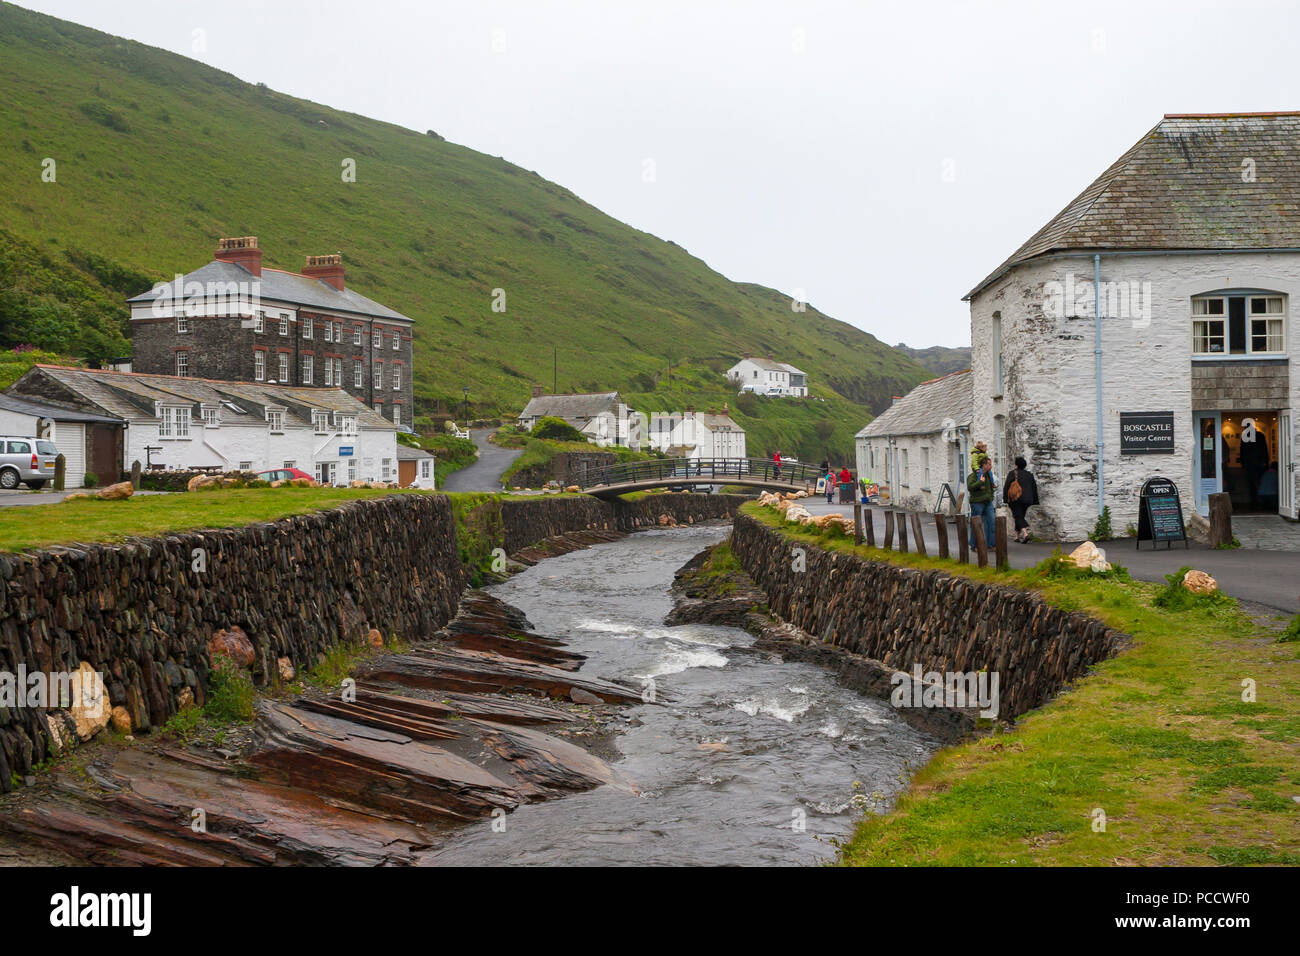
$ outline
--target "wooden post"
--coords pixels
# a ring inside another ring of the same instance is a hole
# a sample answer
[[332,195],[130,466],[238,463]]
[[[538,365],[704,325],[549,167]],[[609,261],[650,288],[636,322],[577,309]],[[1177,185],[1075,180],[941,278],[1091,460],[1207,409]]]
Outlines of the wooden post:
[[983,568],[988,566],[988,545],[984,529],[984,522],[972,514],[971,519],[976,549],[978,566]]
[[922,529],[919,512],[912,512],[910,516],[911,525],[916,546],[916,550],[919,555],[927,556],[928,553]]
[[142,467],[140,461],[136,460],[132,463],[131,472],[131,481],[134,489],[139,491],[141,483],[141,477]]
[[1007,548],[1008,544],[1007,523],[1007,515],[998,515],[995,519],[995,541],[996,567],[1001,570],[1009,567]]
[[908,544],[907,519],[906,513],[900,511],[897,516],[897,526],[899,542],[899,548],[902,553],[907,553],[909,549]]
[[1233,538],[1232,525],[1232,507],[1229,493],[1215,493],[1208,496],[1209,500],[1210,547],[1216,548],[1230,544]]
[[958,547],[959,561],[964,564],[969,563],[969,543],[968,536],[969,532],[968,519],[966,515],[960,513],[955,516],[958,541]]
[[950,559],[950,554],[948,532],[948,528],[946,518],[942,513],[935,513],[935,520],[938,543],[938,556],[943,559]]
[[894,533],[894,513],[888,509],[884,511],[885,528],[883,548],[887,550],[892,549]]
[[865,521],[866,544],[870,547],[876,547],[876,539],[874,526],[873,513],[870,508],[866,508],[863,513],[864,523]]
[[66,473],[66,460],[64,455],[60,453],[55,460],[55,473],[53,479],[53,490],[58,491],[63,491],[65,487]]
[[856,545],[861,545],[863,542],[863,532],[862,528],[863,514],[863,509],[861,503],[854,503],[854,536]]

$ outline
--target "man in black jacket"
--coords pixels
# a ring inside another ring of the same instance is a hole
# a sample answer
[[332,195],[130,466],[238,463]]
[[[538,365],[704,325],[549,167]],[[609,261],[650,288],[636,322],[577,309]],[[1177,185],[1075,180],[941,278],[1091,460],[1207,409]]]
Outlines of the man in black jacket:
[[1027,461],[1018,455],[1015,460],[1015,467],[1008,475],[1003,487],[1004,502],[1008,505],[1013,515],[1015,528],[1015,540],[1022,543],[1029,542],[1030,536],[1026,515],[1029,506],[1038,504],[1038,495],[1036,481],[1032,473],[1027,470]]

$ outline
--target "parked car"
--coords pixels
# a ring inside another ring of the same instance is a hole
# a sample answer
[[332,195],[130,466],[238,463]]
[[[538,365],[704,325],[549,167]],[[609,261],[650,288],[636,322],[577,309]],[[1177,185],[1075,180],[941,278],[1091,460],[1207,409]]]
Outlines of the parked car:
[[293,479],[302,478],[308,479],[314,485],[316,482],[313,476],[297,468],[283,468],[259,472],[256,477],[267,482],[279,481],[289,481]]
[[53,442],[33,437],[0,436],[0,488],[12,490],[22,483],[33,489],[39,489],[55,477],[55,460],[59,453]]

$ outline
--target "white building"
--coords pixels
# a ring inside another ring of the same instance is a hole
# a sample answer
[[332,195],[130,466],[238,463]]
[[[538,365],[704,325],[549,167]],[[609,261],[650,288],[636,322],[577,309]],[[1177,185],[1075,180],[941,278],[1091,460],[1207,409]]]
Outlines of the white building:
[[891,503],[908,509],[934,511],[942,503],[941,511],[953,511],[965,490],[972,408],[971,371],[963,371],[921,383],[892,405],[856,434],[856,463],[859,477],[888,488]]
[[648,423],[648,443],[650,448],[670,456],[702,459],[747,458],[745,431],[730,416],[725,405],[721,415],[715,412],[699,413],[689,408],[683,413],[652,413]]
[[754,358],[745,352],[743,358],[726,372],[727,378],[738,386],[740,390],[775,397],[806,397],[808,393],[806,373],[791,365],[775,361],[774,357],[770,355],[766,358]]
[[53,442],[65,459],[65,488],[82,488],[87,474],[93,474],[97,482],[117,481],[125,424],[124,420],[110,415],[92,413],[23,398],[14,394],[0,395],[0,435],[46,439]]
[[136,459],[148,468],[174,470],[197,468],[254,471],[295,467],[328,484],[345,485],[352,480],[397,480],[396,426],[343,390],[217,381],[194,378],[36,365],[10,388],[9,395],[125,421],[126,429],[119,463],[120,471],[128,471]]
[[1103,506],[1109,506],[1115,533],[1138,523],[1139,489],[1153,475],[1171,479],[1178,485],[1185,515],[1207,513],[1209,493],[1227,491],[1236,511],[1274,512],[1296,518],[1295,410],[1300,401],[1300,369],[1290,363],[1292,314],[1300,299],[1300,114],[1169,115],[969,293],[973,350],[973,440],[987,440],[1001,477],[1015,454],[1023,454],[1037,478],[1040,504],[1029,513],[1035,535],[1074,540],[1088,535]]
[[553,417],[562,419],[581,433],[585,439],[603,447],[618,445],[638,450],[643,439],[641,417],[626,406],[618,392],[550,395],[542,393],[540,387],[534,387],[533,396],[518,417],[518,426],[530,431],[542,417]]

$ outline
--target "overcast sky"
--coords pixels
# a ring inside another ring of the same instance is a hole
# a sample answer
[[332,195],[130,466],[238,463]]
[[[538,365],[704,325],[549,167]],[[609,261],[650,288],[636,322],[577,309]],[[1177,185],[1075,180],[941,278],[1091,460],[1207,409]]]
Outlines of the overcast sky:
[[923,2],[715,2],[711,0],[486,0],[407,2],[396,0],[21,0],[21,5],[183,54],[282,92],[425,131],[535,170],[624,222],[680,244],[728,277],[780,288],[891,343],[967,345],[968,311],[961,297],[1167,113],[1281,110],[1300,108],[1300,75],[1294,47],[1300,12],[1286,2]]

